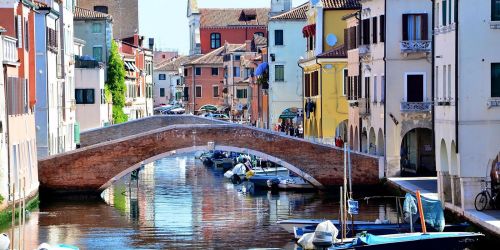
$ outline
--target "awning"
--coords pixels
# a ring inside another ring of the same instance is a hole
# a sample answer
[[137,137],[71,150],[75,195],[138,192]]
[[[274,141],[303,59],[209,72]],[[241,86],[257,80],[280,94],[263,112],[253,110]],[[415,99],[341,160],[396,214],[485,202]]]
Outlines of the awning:
[[317,35],[316,34],[316,24],[310,24],[312,25],[308,25],[304,27],[302,33],[303,31],[303,36],[305,37],[309,37]]
[[124,65],[126,69],[126,70],[131,71],[137,72],[139,71],[135,65],[135,63],[124,61]]
[[297,117],[297,113],[298,109],[296,108],[289,108],[282,112],[282,113],[279,118],[282,119],[293,119]]
[[263,74],[264,74],[264,73],[268,68],[268,63],[266,62],[262,62],[264,63],[259,64],[255,71],[255,76],[259,76]]

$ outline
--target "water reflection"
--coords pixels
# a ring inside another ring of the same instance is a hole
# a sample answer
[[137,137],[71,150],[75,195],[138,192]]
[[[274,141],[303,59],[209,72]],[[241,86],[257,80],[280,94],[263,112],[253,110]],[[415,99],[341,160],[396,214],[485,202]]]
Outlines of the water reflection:
[[[282,192],[274,194],[266,191],[253,194],[238,193],[239,188],[225,181],[222,173],[205,167],[190,155],[161,159],[153,164],[145,165],[139,172],[137,180],[131,180],[130,175],[125,177],[103,193],[102,197],[107,202],[59,202],[41,203],[40,212],[33,213],[29,222],[28,233],[31,244],[27,249],[32,249],[41,242],[74,244],[84,249],[105,249],[111,247],[115,249],[203,249],[294,248],[290,235],[276,224],[277,220],[293,218],[338,218],[338,198],[327,194]],[[396,217],[393,201],[377,200],[367,204],[362,202],[360,210],[364,214],[355,219],[361,220],[390,219],[395,221]]]

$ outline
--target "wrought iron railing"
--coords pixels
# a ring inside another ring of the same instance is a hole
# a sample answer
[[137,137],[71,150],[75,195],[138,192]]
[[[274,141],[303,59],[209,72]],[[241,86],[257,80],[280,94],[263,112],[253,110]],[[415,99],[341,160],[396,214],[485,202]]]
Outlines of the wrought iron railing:
[[432,102],[402,102],[401,105],[401,111],[404,112],[430,112],[432,107]]
[[430,52],[431,50],[432,42],[429,40],[411,40],[409,41],[401,41],[401,50],[403,53],[422,52]]

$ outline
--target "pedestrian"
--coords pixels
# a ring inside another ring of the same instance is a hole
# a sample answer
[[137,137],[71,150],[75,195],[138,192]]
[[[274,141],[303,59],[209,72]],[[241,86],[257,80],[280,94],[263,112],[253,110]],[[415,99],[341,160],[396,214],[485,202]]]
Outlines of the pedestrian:
[[299,129],[299,137],[302,138],[304,137],[304,133],[302,124],[300,124],[299,127],[298,131]]
[[291,124],[289,127],[289,135],[291,136],[295,136],[295,132],[294,134],[295,130],[294,128]]
[[341,136],[339,136],[339,147],[343,148],[344,146],[344,142]]

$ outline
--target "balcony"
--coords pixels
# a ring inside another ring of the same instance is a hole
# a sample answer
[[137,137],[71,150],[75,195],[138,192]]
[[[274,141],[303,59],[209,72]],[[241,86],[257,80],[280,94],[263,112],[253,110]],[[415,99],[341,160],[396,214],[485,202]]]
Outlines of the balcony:
[[3,63],[8,64],[17,64],[18,62],[18,56],[17,39],[12,38],[4,36],[2,40],[3,40]]
[[401,105],[401,112],[430,112],[432,107],[432,102],[402,102]]
[[415,40],[411,41],[401,41],[401,52],[404,53],[429,53],[431,52],[432,42],[429,40]]
[[369,116],[370,114],[370,98],[360,98],[359,100],[358,98],[359,115],[363,117]]

